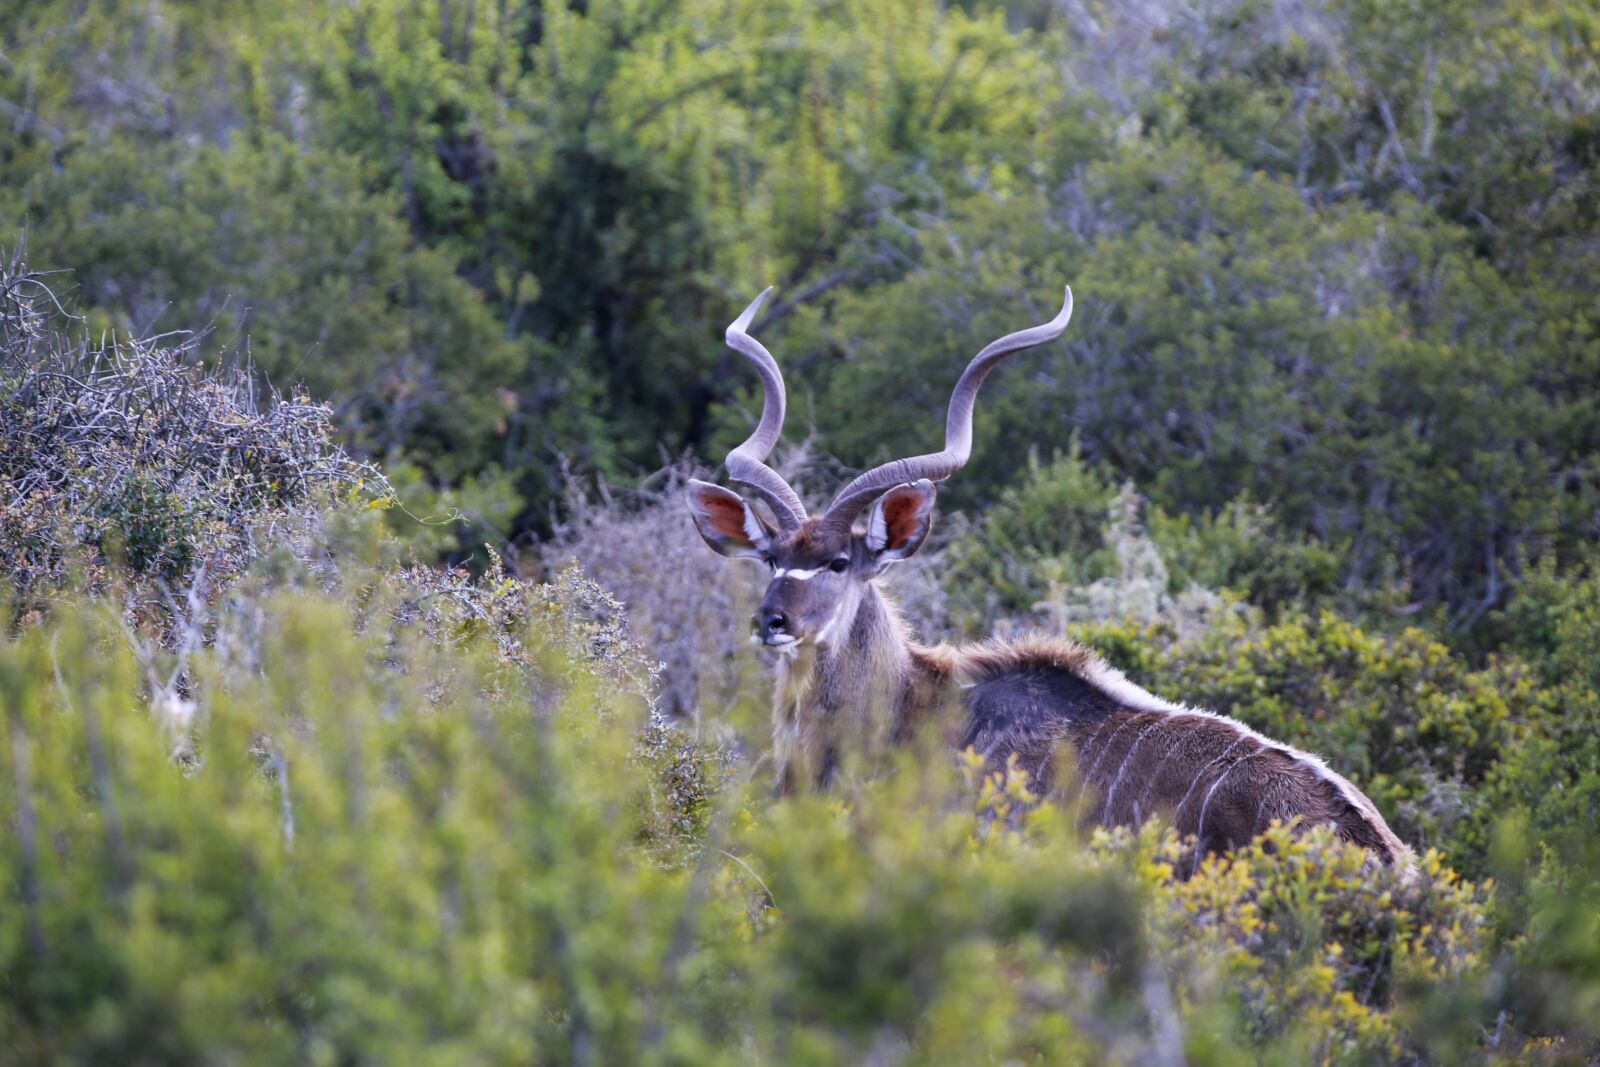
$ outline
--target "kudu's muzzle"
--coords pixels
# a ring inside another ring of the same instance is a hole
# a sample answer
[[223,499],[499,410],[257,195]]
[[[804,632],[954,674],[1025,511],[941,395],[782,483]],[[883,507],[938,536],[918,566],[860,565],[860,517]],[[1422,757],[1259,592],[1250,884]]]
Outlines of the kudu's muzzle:
[[781,644],[796,639],[788,617],[770,588],[751,619],[752,631],[754,638],[764,644]]

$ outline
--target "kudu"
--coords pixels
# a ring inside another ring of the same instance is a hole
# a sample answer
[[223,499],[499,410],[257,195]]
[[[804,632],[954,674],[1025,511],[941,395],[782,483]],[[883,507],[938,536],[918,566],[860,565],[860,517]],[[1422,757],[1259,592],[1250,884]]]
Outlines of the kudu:
[[747,331],[769,288],[726,329],[726,342],[753,363],[764,384],[763,414],[753,434],[725,460],[729,478],[745,485],[771,510],[771,520],[744,498],[715,485],[694,480],[686,493],[694,521],[706,543],[723,556],[761,560],[772,576],[753,620],[753,640],[779,654],[773,715],[779,792],[828,784],[843,754],[906,739],[944,705],[961,708],[954,731],[958,748],[972,747],[995,766],[1015,755],[1035,780],[1049,784],[1055,754],[1070,745],[1087,819],[1106,826],[1133,825],[1162,811],[1180,833],[1197,837],[1195,859],[1245,843],[1275,820],[1332,826],[1339,837],[1364,847],[1385,864],[1410,867],[1414,859],[1367,797],[1318,758],[1272,740],[1224,715],[1170,703],[1145,691],[1084,647],[1066,640],[1038,638],[965,647],[923,646],[914,642],[876,580],[892,563],[913,556],[929,534],[936,483],[959,471],[970,455],[974,401],[985,377],[1006,357],[1060,336],[1074,307],[1070,287],[1061,310],[1050,322],[1002,337],[985,347],[966,367],[949,401],[944,451],[885,463],[849,481],[820,516],[809,516],[798,494],[765,461],[780,436],[786,404],[782,375],[772,355]]

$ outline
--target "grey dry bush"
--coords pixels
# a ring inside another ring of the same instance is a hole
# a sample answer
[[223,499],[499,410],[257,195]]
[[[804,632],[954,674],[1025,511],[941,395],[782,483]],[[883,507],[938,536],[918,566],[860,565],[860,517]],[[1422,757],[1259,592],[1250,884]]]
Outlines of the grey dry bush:
[[132,602],[160,603],[160,587],[186,587],[202,569],[215,581],[241,572],[257,554],[255,529],[331,493],[353,491],[372,500],[390,496],[387,482],[375,468],[352,458],[334,442],[329,408],[304,398],[262,391],[246,370],[204,366],[196,359],[194,334],[92,340],[82,334],[43,276],[29,271],[20,248],[0,265],[0,567],[9,579],[19,616],[38,609],[42,598],[66,585],[75,570],[92,591],[112,580],[108,562],[124,562]]
[[[1192,583],[1176,593],[1171,592],[1170,572],[1160,545],[1150,536],[1140,517],[1144,501],[1131,482],[1125,483],[1108,505],[1103,537],[1115,564],[1115,573],[1094,580],[1064,581],[1046,573],[1047,595],[1032,607],[1047,633],[1063,633],[1076,624],[1114,624],[1132,622],[1143,625],[1166,624],[1180,640],[1193,640],[1208,631],[1222,611],[1246,611],[1246,605],[1228,602],[1216,592]],[[1004,619],[1005,629],[1014,633],[1028,629],[1027,620]]]
[[384,648],[399,649],[402,635],[420,633],[433,645],[491,642],[504,663],[532,671],[537,650],[556,650],[593,674],[649,699],[657,670],[633,642],[622,604],[574,567],[541,584],[516,578],[495,553],[482,576],[404,561],[399,544],[381,537],[373,507],[393,504],[394,491],[378,468],[350,456],[335,440],[330,408],[309,399],[263,391],[246,368],[204,367],[191,334],[92,341],[81,334],[44,275],[30,272],[20,248],[0,264],[0,564],[18,623],[37,617],[53,595],[72,588],[119,605],[157,716],[181,731],[194,712],[188,661],[201,647],[216,647],[227,670],[242,676],[262,669],[260,641],[271,597],[300,590],[337,595],[355,605],[357,627],[385,635]]
[[592,496],[574,481],[567,482],[568,518],[543,550],[546,565],[559,569],[574,561],[624,604],[637,638],[662,665],[660,704],[666,715],[697,719],[701,712],[722,720],[728,707],[749,692],[754,657],[747,653],[748,620],[760,597],[763,572],[756,566],[736,566],[708,551],[695,532],[682,500],[688,478],[707,474],[687,459],[662,469],[636,489],[620,495],[602,484]]

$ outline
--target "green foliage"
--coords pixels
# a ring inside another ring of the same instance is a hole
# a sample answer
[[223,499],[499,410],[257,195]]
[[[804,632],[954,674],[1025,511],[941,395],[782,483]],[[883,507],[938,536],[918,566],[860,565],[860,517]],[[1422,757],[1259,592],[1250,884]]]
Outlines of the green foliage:
[[1312,539],[1287,533],[1269,510],[1243,496],[1224,505],[1216,514],[1195,518],[1186,514],[1170,515],[1157,506],[1149,510],[1150,537],[1165,557],[1175,587],[1195,586],[1235,591],[1248,602],[1273,612],[1298,604],[1327,602],[1337,596],[1338,554]]
[[[300,0],[262,0],[243,12],[102,0],[90,6],[40,3],[30,19],[6,23],[0,98],[17,97],[21,149],[0,159],[12,193],[0,197],[0,220],[30,218],[43,259],[90,269],[89,295],[110,317],[143,325],[171,302],[183,321],[205,321],[229,294],[262,364],[350,403],[348,425],[366,447],[410,449],[447,480],[497,462],[520,479],[515,528],[536,524],[561,488],[547,473],[555,456],[610,474],[707,435],[711,406],[748,381],[727,354],[708,364],[705,349],[752,277],[782,278],[818,294],[877,269],[894,255],[893,215],[927,209],[973,183],[1015,184],[1045,147],[1074,136],[1047,107],[1060,93],[1045,55],[993,15],[945,13],[931,3],[727,5],[699,3],[446,5],[431,16],[407,2],[334,9]],[[59,61],[80,51],[106,57],[93,77]]]
[[454,276],[450,257],[411,245],[391,197],[369,193],[363,166],[349,156],[305,152],[272,138],[263,145],[191,149],[111,146],[81,150],[17,209],[28,221],[38,269],[76,268],[77,297],[91,330],[143,335],[176,325],[209,324],[212,333],[199,341],[197,356],[247,362],[271,384],[301,383],[316,396],[337,398],[339,420],[362,451],[383,455],[405,447],[444,477],[459,477],[493,456],[509,415],[505,394],[529,363],[531,345],[507,340],[478,293]]
[[1537,867],[1524,862],[1534,850],[1526,837],[1527,825],[1510,818],[1497,836],[1506,902],[1496,919],[1511,936],[1512,953],[1504,968],[1504,999],[1507,1009],[1528,1020],[1532,1028],[1547,1033],[1563,1032],[1594,1044],[1600,1037],[1594,1010],[1597,1002],[1591,984],[1600,969],[1600,894],[1596,874],[1600,868],[1590,841],[1566,842],[1561,849],[1545,848]]
[[[1248,603],[1276,613],[1310,602],[1327,602],[1336,592],[1337,556],[1312,540],[1287,534],[1265,508],[1241,496],[1210,516],[1171,515],[1161,507],[1147,505],[1130,485],[1118,489],[1104,468],[1088,464],[1075,442],[1070,451],[1046,465],[1031,455],[1024,482],[1003,492],[973,529],[950,545],[942,569],[961,626],[972,633],[984,633],[997,616],[1018,616],[1047,609],[1049,601],[1063,589],[1080,589],[1113,580],[1108,608],[1089,616],[1117,620],[1137,612],[1128,580],[1143,570],[1157,587],[1145,591],[1146,600],[1181,594],[1192,589],[1229,591]],[[1151,556],[1146,565],[1131,557]]]
[[104,523],[97,548],[102,553],[124,560],[133,571],[172,580],[181,578],[190,572],[196,562],[199,517],[185,501],[163,487],[147,473],[135,472],[127,481],[113,490],[113,495],[102,503],[98,516]]
[[1549,563],[1536,568],[1498,622],[1507,628],[1514,649],[1529,660],[1543,685],[1552,690],[1561,710],[1558,716],[1527,738],[1518,759],[1506,761],[1487,783],[1497,804],[1521,813],[1522,826],[1536,841],[1558,840],[1600,819],[1600,667],[1600,583],[1591,562],[1562,575]]
[[[848,358],[829,377],[820,419],[829,445],[855,460],[922,451],[958,367],[980,344],[1016,325],[1045,319],[1054,279],[1073,277],[1080,311],[1064,340],[1020,356],[986,390],[979,413],[975,459],[950,497],[960,504],[1016,479],[1028,448],[1065,448],[1077,441],[1086,459],[1146,487],[1154,501],[1175,514],[1213,513],[1245,494],[1268,507],[1289,532],[1319,538],[1337,560],[1339,581],[1379,588],[1405,581],[1419,600],[1450,602],[1455,626],[1471,625],[1503,595],[1506,559],[1521,544],[1570,554],[1587,538],[1592,486],[1559,474],[1593,449],[1581,408],[1589,379],[1589,310],[1569,291],[1529,291],[1472,255],[1468,233],[1401,202],[1387,215],[1352,204],[1309,209],[1291,181],[1247,169],[1186,135],[1132,140],[1111,159],[1087,165],[1060,206],[1034,195],[930,225],[918,252],[920,269],[874,292],[839,301],[829,336]],[[1529,309],[1548,299],[1547,328],[1537,327]],[[895,397],[894,419],[873,415],[887,395]],[[885,342],[904,353],[891,360],[875,353]]]
[[[586,947],[574,897],[555,880],[532,885],[515,876],[517,864],[623,863],[628,883],[659,884],[665,876],[629,860],[610,795],[561,787],[551,767],[558,751],[588,752],[598,776],[621,768],[627,751],[596,725],[623,708],[552,726],[494,709],[477,690],[482,677],[429,672],[427,647],[408,646],[412,677],[348,673],[365,653],[338,610],[302,602],[267,642],[268,676],[216,691],[195,731],[201,767],[186,776],[168,758],[174,725],[128,709],[132,666],[105,634],[64,631],[53,650],[32,639],[7,651],[8,760],[27,762],[25,794],[8,789],[8,814],[28,822],[27,846],[8,850],[8,867],[37,889],[8,937],[6,1043],[29,1058],[199,1058],[230,1054],[282,1062],[359,1055],[388,1060],[425,1050],[441,1063],[467,1051],[526,1060],[540,1047],[553,1060],[571,1039],[544,1006],[567,990],[576,954],[654,951],[643,942]],[[610,1030],[630,999],[615,981],[586,990],[600,1031]],[[85,663],[108,657],[57,693],[49,690],[51,655]],[[578,909],[600,925],[614,905],[589,892]]]
[[725,759],[646,717],[635,687],[617,684],[583,607],[556,607],[523,633],[523,666],[478,637],[440,642],[424,627],[380,632],[331,599],[292,593],[256,603],[258,670],[218,647],[193,655],[190,711],[144,702],[128,640],[96,610],[72,609],[1,647],[0,815],[16,830],[0,841],[0,1038],[26,1063],[101,1059],[461,1062],[834,1062],[885,1053],[911,1064],[1013,1058],[1053,1061],[1182,1054],[1194,1062],[1395,1062],[1491,1054],[1482,1030],[1498,1017],[1493,1055],[1545,1048],[1553,1061],[1582,1055],[1582,1006],[1599,993],[1581,941],[1593,928],[1580,868],[1516,861],[1516,898],[1503,907],[1428,856],[1414,879],[1374,870],[1327,834],[1271,833],[1256,845],[1174,880],[1189,853],[1156,827],[1078,842],[1067,811],[1037,802],[1023,776],[911,753],[888,774],[823,797],[775,803],[746,790]]
[[1073,18],[1032,3],[945,5],[919,0],[860,3],[370,3],[348,8],[291,0],[235,5],[34,0],[1,23],[0,105],[15,134],[0,152],[0,222],[31,224],[43,260],[78,269],[99,323],[217,322],[218,348],[330,397],[361,448],[411,453],[432,485],[495,485],[498,535],[550,530],[562,463],[620,481],[656,465],[659,445],[717,453],[747,428],[754,379],[715,337],[741,303],[770,280],[782,290],[758,326],[788,367],[796,411],[850,465],[923,450],[959,366],[984,341],[1048,313],[1064,278],[1078,288],[1079,316],[1064,341],[1022,357],[985,391],[972,468],[949,488],[948,504],[985,505],[1027,477],[1019,457],[1077,448],[1115,482],[1131,479],[1175,522],[1222,514],[1250,541],[1250,500],[1323,553],[1263,563],[1254,599],[1338,589],[1447,608],[1439,622],[1464,635],[1505,604],[1521,558],[1570,564],[1593,534],[1597,320],[1591,240],[1597,209],[1595,20],[1585,12],[1460,2],[1405,7],[1339,0],[1294,7],[1230,0],[1184,18],[1095,3]]
[[1360,849],[1341,844],[1325,829],[1302,835],[1277,825],[1248,847],[1207,861],[1186,881],[1171,880],[1171,870],[1191,863],[1172,836],[1137,839],[1123,832],[1101,838],[1100,847],[1141,865],[1154,898],[1150,922],[1164,951],[1196,961],[1209,956],[1236,997],[1244,1032],[1288,1060],[1304,1062],[1361,1062],[1401,1060],[1420,1051],[1419,1043],[1385,1008],[1403,996],[1424,1003],[1431,998],[1482,1011],[1480,990],[1490,959],[1490,887],[1462,882],[1433,852],[1421,858],[1417,876],[1405,880],[1374,874]]

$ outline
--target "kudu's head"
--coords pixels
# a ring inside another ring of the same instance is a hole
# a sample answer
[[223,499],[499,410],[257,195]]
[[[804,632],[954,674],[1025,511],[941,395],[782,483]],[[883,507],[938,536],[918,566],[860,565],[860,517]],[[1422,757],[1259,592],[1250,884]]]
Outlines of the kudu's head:
[[[808,642],[827,649],[844,640],[869,582],[890,564],[915,554],[930,531],[935,485],[960,469],[969,459],[974,402],[982,382],[992,368],[1012,353],[1052,340],[1065,330],[1073,309],[1070,287],[1059,314],[1048,323],[1004,336],[988,345],[971,361],[957,383],[948,407],[944,450],[940,452],[888,462],[863,473],[839,491],[822,514],[809,517],[797,493],[765,461],[780,436],[787,402],[781,372],[771,354],[746,331],[771,288],[755,299],[726,330],[726,343],[753,362],[765,386],[762,419],[750,437],[726,457],[729,479],[746,484],[771,512],[770,520],[750,501],[722,487],[694,480],[686,495],[697,529],[710,547],[724,556],[762,560],[771,569],[771,581],[752,621],[754,641],[780,651],[791,651]],[[868,517],[859,528],[855,522],[865,509]]]

